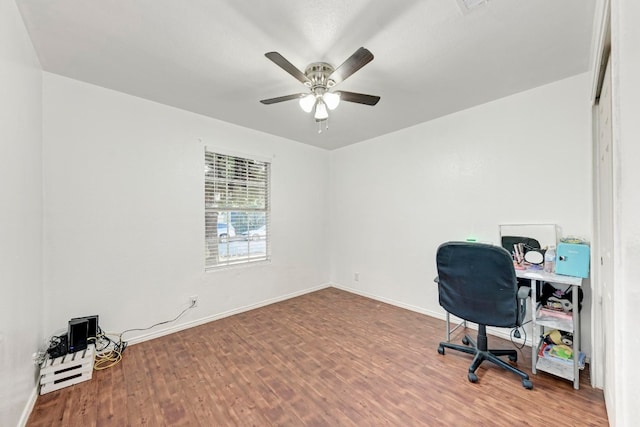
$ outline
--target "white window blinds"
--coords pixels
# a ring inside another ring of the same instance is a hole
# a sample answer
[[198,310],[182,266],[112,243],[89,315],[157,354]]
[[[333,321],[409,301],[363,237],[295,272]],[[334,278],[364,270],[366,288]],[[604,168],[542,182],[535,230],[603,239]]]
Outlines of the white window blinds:
[[270,209],[269,191],[270,173],[270,163],[247,158],[227,155],[205,150],[205,269],[212,269],[232,265],[268,260],[269,256],[270,235],[269,231],[270,225],[269,217]]

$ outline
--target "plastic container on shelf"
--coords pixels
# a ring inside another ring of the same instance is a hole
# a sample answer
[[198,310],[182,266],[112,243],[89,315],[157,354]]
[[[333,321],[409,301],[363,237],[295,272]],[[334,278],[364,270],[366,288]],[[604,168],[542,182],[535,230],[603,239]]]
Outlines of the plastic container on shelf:
[[544,270],[545,272],[554,273],[555,269],[556,254],[555,247],[556,246],[552,246],[545,252],[544,259]]

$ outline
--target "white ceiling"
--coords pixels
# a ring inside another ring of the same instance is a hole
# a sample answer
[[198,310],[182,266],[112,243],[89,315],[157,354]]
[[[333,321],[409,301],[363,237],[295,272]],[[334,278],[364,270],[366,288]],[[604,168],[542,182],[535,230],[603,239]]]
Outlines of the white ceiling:
[[[342,147],[589,70],[595,0],[492,0],[470,11],[461,7],[457,0],[323,0],[188,0],[17,0],[44,70],[304,143],[330,149]],[[304,92],[306,87],[266,58],[263,53],[276,50],[302,71],[311,62],[325,61],[337,67],[362,45],[375,55],[375,59],[335,88],[381,96],[381,101],[374,107],[344,102],[330,115],[329,129],[318,135],[316,122],[293,101],[270,105],[258,103],[262,99]]]

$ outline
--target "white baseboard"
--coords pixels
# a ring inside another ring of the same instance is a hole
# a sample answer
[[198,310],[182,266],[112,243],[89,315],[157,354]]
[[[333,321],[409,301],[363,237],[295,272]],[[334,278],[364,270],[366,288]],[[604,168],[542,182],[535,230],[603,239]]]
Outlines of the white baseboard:
[[37,398],[39,394],[39,384],[36,384],[27,401],[17,425],[18,427],[22,427],[26,426],[26,425],[35,405]]
[[358,290],[341,284],[335,283],[331,283],[330,286],[339,289],[355,294],[362,296],[402,308],[423,314],[445,320],[445,314],[443,313],[436,312],[419,307],[383,297]]
[[208,316],[153,332],[127,339],[128,344],[132,345],[167,335],[194,327],[227,317],[269,305],[313,292],[330,287],[332,284],[324,284],[292,293],[269,299],[260,302],[224,312]]
[[[355,294],[359,295],[395,306],[442,320],[446,320],[446,313],[443,311],[433,311],[409,304],[361,291],[350,287],[335,283],[328,283],[263,301],[224,312],[208,316],[132,338],[127,340],[128,344],[132,345],[167,335],[231,316],[279,302],[323,289],[329,287],[334,287]],[[509,331],[502,328],[495,328],[487,327],[487,333],[494,336],[508,340],[510,340],[510,336]],[[458,323],[462,320],[451,315],[451,323]],[[471,323],[467,323],[469,328],[477,330],[477,326]],[[531,346],[531,341],[529,336],[525,345]]]
[[[442,320],[446,320],[446,312],[442,311],[435,311],[379,296],[348,287],[337,283],[331,283],[330,286],[352,293],[405,309],[432,317]],[[487,327],[487,334],[511,341],[510,329]],[[458,324],[463,320],[451,315],[450,320],[452,324]],[[531,334],[528,333],[525,345],[531,347]],[[468,322],[466,327],[477,330],[477,325]],[[446,334],[443,329],[443,338]]]

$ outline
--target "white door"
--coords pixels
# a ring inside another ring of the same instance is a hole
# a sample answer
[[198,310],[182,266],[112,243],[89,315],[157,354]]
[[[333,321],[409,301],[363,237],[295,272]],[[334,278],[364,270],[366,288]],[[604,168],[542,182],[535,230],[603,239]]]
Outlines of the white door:
[[608,408],[614,408],[614,386],[615,374],[614,351],[615,346],[614,339],[615,330],[613,304],[614,299],[613,278],[613,185],[612,164],[613,160],[612,149],[612,118],[610,58],[607,65],[597,108],[598,124],[598,139],[597,204],[597,225],[597,251],[599,267],[598,282],[600,299],[602,306],[601,314],[602,332],[601,342],[604,348],[603,354],[604,378],[603,386],[606,404]]

